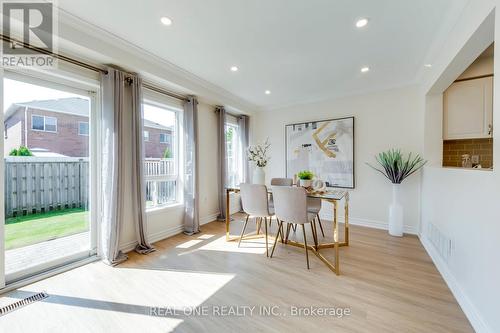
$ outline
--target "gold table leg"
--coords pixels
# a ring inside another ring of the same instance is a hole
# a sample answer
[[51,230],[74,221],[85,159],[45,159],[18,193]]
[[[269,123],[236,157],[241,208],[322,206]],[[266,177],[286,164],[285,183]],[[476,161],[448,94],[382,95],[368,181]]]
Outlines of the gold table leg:
[[334,247],[335,255],[335,271],[336,275],[340,275],[339,262],[339,248],[338,231],[337,210],[337,208],[338,204],[336,200],[334,201],[333,202],[334,215],[333,228]]

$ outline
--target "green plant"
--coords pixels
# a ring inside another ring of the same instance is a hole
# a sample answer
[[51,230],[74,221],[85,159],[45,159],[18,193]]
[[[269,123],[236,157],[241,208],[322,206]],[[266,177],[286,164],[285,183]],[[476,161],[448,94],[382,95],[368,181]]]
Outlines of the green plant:
[[166,148],[163,155],[163,158],[172,158],[172,153],[170,149],[168,148]]
[[33,155],[31,151],[26,147],[25,146],[21,146],[17,149],[13,149],[9,152],[9,156],[31,156]]
[[304,171],[300,171],[297,175],[299,179],[304,180],[312,180],[314,176],[314,175],[311,171],[305,170]]
[[427,161],[426,161],[417,154],[413,155],[410,152],[407,157],[404,156],[399,149],[392,149],[388,151],[380,153],[375,158],[378,164],[382,166],[383,170],[366,163],[369,166],[382,174],[394,184],[399,184],[408,177],[417,171],[425,165]]

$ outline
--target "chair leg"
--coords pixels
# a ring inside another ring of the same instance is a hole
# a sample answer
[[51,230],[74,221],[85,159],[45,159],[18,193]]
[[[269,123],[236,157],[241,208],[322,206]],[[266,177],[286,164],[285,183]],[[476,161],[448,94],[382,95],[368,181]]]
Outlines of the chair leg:
[[264,219],[265,233],[266,252],[266,256],[268,257],[269,256],[268,249],[268,229],[267,218],[265,217]]
[[284,233],[282,223],[277,219],[278,228],[278,232],[276,236],[277,239],[279,234],[280,236],[280,230],[281,232],[281,242],[284,243]]
[[287,227],[285,239],[285,243],[287,243],[289,238],[289,234],[292,226],[290,223],[287,223]]
[[314,219],[311,223],[311,228],[313,236],[313,240],[314,240],[316,251],[318,247],[317,230],[317,229],[315,220]]
[[258,235],[260,234],[261,226],[261,224],[262,218],[258,217],[256,219],[256,231],[257,229],[256,234]]
[[304,244],[306,255],[307,268],[309,269],[310,268],[309,265],[308,250],[306,237],[305,226],[306,225],[302,224],[303,235],[304,239]]
[[292,226],[293,231],[296,232],[296,226],[294,223]]
[[316,213],[318,221],[323,238],[324,237],[325,237],[324,231],[323,228],[319,215],[319,212],[317,215]]
[[279,221],[278,224],[278,232],[275,238],[274,242],[270,256],[271,259],[274,253],[278,238],[278,237],[281,233],[282,238],[283,236],[283,231],[282,226],[283,222]]
[[238,244],[238,247],[240,247],[240,244],[244,235],[245,229],[246,229],[249,217],[249,215],[247,215],[244,226],[242,230]]

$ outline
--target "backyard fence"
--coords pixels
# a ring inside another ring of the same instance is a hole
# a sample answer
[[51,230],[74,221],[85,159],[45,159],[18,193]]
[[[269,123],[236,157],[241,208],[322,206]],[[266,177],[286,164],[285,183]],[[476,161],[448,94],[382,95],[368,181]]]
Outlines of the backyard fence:
[[89,200],[89,164],[87,158],[54,157],[49,158],[37,157],[5,157],[5,216],[8,217],[46,212],[53,210],[69,208],[88,208]]
[[[79,208],[88,209],[89,201],[89,163],[87,158],[55,157],[51,158],[39,157],[10,157],[5,157],[5,217],[9,217],[47,212],[53,210],[72,208]],[[177,180],[175,163],[173,159],[162,159],[146,158],[144,164],[147,206],[152,207],[176,201],[177,197]]]

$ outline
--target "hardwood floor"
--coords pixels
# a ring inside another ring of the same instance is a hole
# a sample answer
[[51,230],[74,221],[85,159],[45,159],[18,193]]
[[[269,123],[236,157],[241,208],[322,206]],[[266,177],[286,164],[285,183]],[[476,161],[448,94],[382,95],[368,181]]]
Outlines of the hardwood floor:
[[[203,232],[194,236],[179,235],[155,244],[157,251],[147,256],[130,253],[128,261],[114,268],[96,262],[30,285],[0,298],[0,306],[40,291],[47,291],[50,297],[0,317],[0,332],[232,332],[240,331],[295,332],[473,332],[472,328],[429,257],[415,235],[398,238],[389,237],[385,231],[351,226],[351,247],[341,249],[341,276],[336,276],[314,255],[310,256],[311,269],[307,270],[303,249],[278,244],[273,259],[266,258],[264,240],[243,241],[241,247],[237,248],[237,242],[226,243],[224,239],[224,223],[213,222],[202,227]],[[350,311],[348,315],[343,316],[296,314],[291,306],[304,307],[301,311],[322,308]],[[232,234],[237,234],[242,225],[241,216],[236,216],[232,226]],[[331,234],[331,224],[325,222],[327,237]],[[334,251],[327,249],[322,252],[331,259]],[[265,309],[278,315],[259,313]]]

